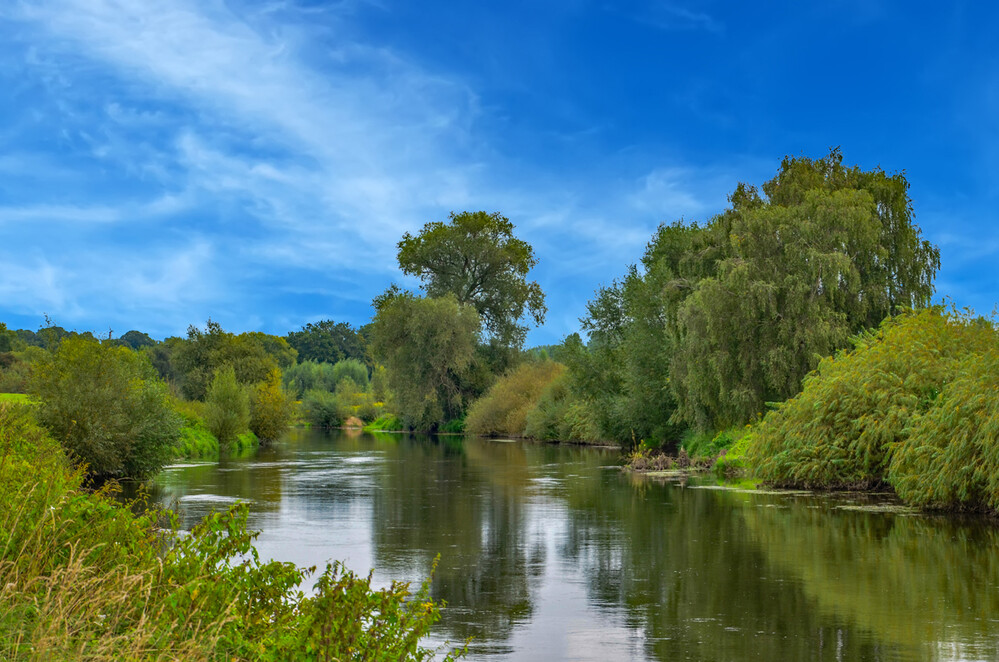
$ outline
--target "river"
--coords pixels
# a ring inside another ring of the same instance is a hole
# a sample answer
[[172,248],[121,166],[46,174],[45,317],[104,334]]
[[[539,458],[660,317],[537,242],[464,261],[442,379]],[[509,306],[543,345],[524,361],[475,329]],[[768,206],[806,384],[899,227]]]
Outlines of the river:
[[262,557],[320,566],[328,559],[339,559],[361,574],[373,568],[376,584],[387,585],[393,578],[420,582],[441,555],[432,586],[433,597],[448,602],[435,632],[436,642],[471,640],[469,660],[658,660],[999,660],[999,529],[991,521],[918,515],[893,508],[890,501],[845,495],[773,494],[717,488],[709,478],[667,481],[622,473],[616,450],[482,439],[294,430],[284,440],[250,458],[174,465],[164,470],[150,487],[152,498],[176,509],[185,528],[209,512],[239,500],[250,502],[250,527],[261,532],[257,545]]

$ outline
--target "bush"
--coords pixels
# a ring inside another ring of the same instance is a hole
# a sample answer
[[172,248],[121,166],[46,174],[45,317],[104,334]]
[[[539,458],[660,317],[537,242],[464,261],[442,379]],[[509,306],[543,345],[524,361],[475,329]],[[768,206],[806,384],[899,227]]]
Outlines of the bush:
[[142,478],[155,473],[169,460],[180,434],[181,420],[169,406],[167,388],[145,358],[127,348],[81,336],[64,338],[56,352],[36,364],[29,391],[39,401],[37,419],[63,447],[74,461],[86,465],[88,473],[97,478],[120,477]]
[[283,381],[286,387],[296,399],[302,399],[307,390],[323,390],[331,392],[335,389],[336,382],[333,371],[333,365],[328,363],[321,363],[309,360],[289,367],[283,372]]
[[[770,411],[753,432],[755,440],[747,456],[760,478],[774,485],[813,487],[873,487],[887,482],[895,454],[908,444],[926,445],[918,434],[929,434],[930,442],[940,448],[951,442],[928,429],[948,429],[940,418],[944,411],[933,413],[920,433],[920,417],[942,403],[941,395],[960,376],[982,360],[988,350],[997,345],[997,336],[992,324],[966,316],[934,309],[887,319],[878,330],[855,338],[855,349],[822,360],[816,370],[805,379],[803,393]],[[963,411],[955,421],[964,435],[980,424]],[[896,478],[931,467],[906,465],[893,471]],[[963,380],[956,387],[958,404],[970,386]],[[939,451],[924,453],[918,463],[939,460]],[[908,449],[901,456],[908,463],[917,461]],[[933,472],[943,467],[933,463]]]
[[888,473],[889,481],[902,499],[911,504],[938,509],[978,510],[985,508],[999,513],[999,376],[999,349],[993,349],[983,354],[969,357],[960,364],[955,379],[945,386],[928,411],[915,417],[905,432],[905,440],[894,452]]
[[[326,567],[308,597],[297,589],[313,572],[287,563],[261,561],[253,545],[256,535],[246,529],[248,510],[245,504],[208,516],[184,537],[162,527],[169,514],[148,511],[138,516],[106,494],[80,491],[80,474],[68,471],[61,449],[29,416],[26,408],[0,403],[0,503],[12,505],[0,511],[0,659],[16,662],[41,659],[66,660],[256,660],[349,659],[428,660],[435,653],[418,645],[439,616],[439,606],[429,598],[429,581],[412,595],[407,584],[395,583],[380,591],[336,562]],[[449,661],[464,654],[459,650],[444,658]]]
[[364,431],[372,432],[377,431],[402,431],[406,429],[402,421],[394,414],[389,413],[378,416],[371,424],[364,426]]
[[305,419],[311,426],[323,428],[334,428],[340,426],[346,417],[341,414],[338,405],[337,398],[333,393],[323,390],[309,390],[305,394],[302,401],[302,412]]
[[212,435],[202,420],[192,422],[187,420],[180,431],[180,438],[174,454],[176,458],[191,459],[201,459],[218,458],[220,454],[219,442],[216,437]]
[[688,431],[683,435],[681,446],[692,458],[698,459],[702,458],[712,459],[729,448],[745,434],[746,428],[733,427],[717,432],[704,432]]
[[250,402],[246,388],[237,382],[233,366],[225,366],[217,370],[208,388],[205,406],[205,422],[209,430],[218,440],[221,448],[228,448],[236,442],[238,435],[248,430],[250,419]]
[[564,365],[547,360],[524,362],[496,381],[482,397],[475,401],[469,409],[465,422],[466,431],[473,434],[523,436],[527,425],[527,416],[529,411],[536,407],[546,387],[566,371]]
[[333,382],[338,385],[345,379],[349,379],[357,386],[358,390],[363,391],[367,389],[369,382],[368,371],[366,365],[357,359],[350,358],[339,361],[334,365],[332,370]]
[[569,374],[563,373],[549,384],[543,391],[535,407],[526,414],[525,436],[536,439],[548,440],[590,442],[599,441],[601,437],[598,425],[591,408],[586,402],[574,395],[570,387]]
[[286,431],[294,415],[294,404],[283,389],[280,371],[275,369],[271,372],[266,381],[260,383],[254,388],[251,400],[250,429],[261,441],[272,441],[278,439],[282,433]]
[[20,353],[6,352],[0,354],[0,393],[23,393],[27,392],[31,371],[29,362],[22,357]]

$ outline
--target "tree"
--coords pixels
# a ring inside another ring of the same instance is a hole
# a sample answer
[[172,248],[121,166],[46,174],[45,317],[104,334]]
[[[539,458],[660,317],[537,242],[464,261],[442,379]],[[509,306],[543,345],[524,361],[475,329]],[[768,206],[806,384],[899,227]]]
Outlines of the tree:
[[459,303],[451,293],[439,298],[420,298],[406,291],[376,300],[377,310],[372,327],[373,349],[388,370],[389,382],[401,415],[410,427],[422,430],[434,430],[446,422],[461,416],[467,401],[466,381],[471,371],[480,329],[479,316],[472,306]]
[[537,263],[533,249],[529,244],[513,235],[514,225],[500,213],[477,212],[451,213],[449,223],[428,222],[417,237],[406,232],[398,245],[398,258],[401,270],[422,280],[428,297],[441,297],[449,293],[461,304],[473,306],[478,313],[487,333],[502,345],[519,348],[525,339],[527,328],[518,323],[527,313],[537,325],[543,323],[546,310],[543,293],[539,285],[526,279],[528,273]]
[[236,441],[236,437],[249,429],[250,421],[250,399],[246,388],[237,381],[235,370],[232,365],[224,365],[217,370],[207,390],[205,412],[205,423],[211,433],[218,439],[220,447],[224,449],[230,446]]
[[116,342],[137,351],[145,347],[153,347],[157,342],[151,338],[148,334],[134,330],[130,330],[121,336]]
[[158,471],[169,458],[179,438],[181,421],[168,404],[166,387],[146,358],[113,342],[102,342],[81,336],[64,338],[55,352],[39,361],[35,368],[29,387],[30,392],[38,401],[37,418],[63,446],[74,460],[87,465],[89,474],[100,478],[115,477],[144,478]]
[[282,377],[280,371],[276,369],[271,371],[267,379],[257,385],[253,390],[250,403],[250,414],[249,429],[262,441],[272,441],[278,439],[283,432],[288,428],[294,412],[294,403],[282,387]]
[[334,364],[342,360],[351,358],[363,361],[366,359],[365,352],[366,343],[361,334],[350,325],[344,322],[336,323],[332,320],[322,320],[315,323],[308,323],[299,331],[292,332],[287,335],[287,343],[298,352],[298,361],[324,362]]
[[194,326],[189,327],[187,340],[178,346],[173,355],[173,362],[182,376],[182,389],[186,397],[192,400],[203,400],[217,370],[226,366],[233,367],[238,383],[245,385],[252,385],[265,380],[272,370],[278,366],[277,360],[269,354],[257,338],[247,334],[237,336],[223,330],[217,322],[209,319],[204,331]]
[[676,436],[680,423],[705,430],[742,423],[764,411],[766,402],[783,400],[800,391],[802,378],[816,365],[819,358],[845,346],[852,334],[877,325],[887,315],[928,305],[933,291],[932,282],[939,265],[939,251],[923,239],[914,223],[904,175],[844,167],[839,149],[821,159],[785,158],[776,177],[762,185],[763,197],[756,188],[740,183],[730,197],[731,207],[702,226],[680,222],[661,226],[646,250],[639,268],[633,268],[622,282],[599,292],[583,322],[591,337],[585,362],[570,366],[573,379],[596,404],[604,433],[620,438],[626,423],[635,435]]

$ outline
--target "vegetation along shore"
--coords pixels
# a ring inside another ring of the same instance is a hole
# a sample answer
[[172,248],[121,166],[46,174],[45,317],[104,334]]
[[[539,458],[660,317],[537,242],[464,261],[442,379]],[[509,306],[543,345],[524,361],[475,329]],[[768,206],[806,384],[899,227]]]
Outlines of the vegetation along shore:
[[[422,640],[440,613],[425,584],[415,591],[400,583],[380,590],[334,561],[321,572],[258,558],[244,505],[211,516],[187,535],[180,535],[170,513],[114,499],[119,480],[146,480],[176,459],[216,460],[273,443],[292,425],[469,434],[621,446],[627,465],[637,471],[713,467],[721,475],[741,474],[778,488],[892,490],[905,504],[935,510],[999,512],[999,337],[994,320],[932,302],[940,255],[915,225],[905,176],[845,166],[838,149],[821,158],[785,158],[769,182],[734,187],[728,208],[702,224],[679,222],[660,225],[636,264],[594,295],[580,329],[558,345],[524,348],[529,324],[543,324],[547,310],[543,290],[528,278],[539,258],[501,213],[461,212],[398,241],[398,267],[421,284],[418,292],[391,285],[372,302],[374,317],[359,329],[327,318],[282,335],[227,331],[211,319],[182,336],[156,340],[139,331],[103,336],[66,330],[47,319],[39,331],[0,329],[0,658],[36,660],[41,649],[52,659],[428,659]],[[458,648],[443,652],[450,660],[464,653]]]

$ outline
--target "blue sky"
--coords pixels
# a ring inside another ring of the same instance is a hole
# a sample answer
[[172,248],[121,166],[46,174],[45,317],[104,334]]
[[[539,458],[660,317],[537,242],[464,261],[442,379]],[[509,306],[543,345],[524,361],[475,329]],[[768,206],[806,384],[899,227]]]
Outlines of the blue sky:
[[999,300],[999,47],[995,47],[999,10],[990,3],[852,2],[477,2],[134,0],[6,0],[0,10],[0,318],[13,327],[38,328],[45,312],[66,328],[119,334],[133,327],[164,338],[211,317],[232,331],[258,330],[282,334],[323,317],[360,325],[371,317],[370,300],[393,281],[410,286],[395,267],[395,245],[403,233],[461,210],[502,211],[533,246],[541,262],[533,274],[548,295],[549,321],[529,336],[530,343],[555,342],[575,329],[595,288],[625,273],[661,221],[702,220],[720,211],[738,180],[758,184],[774,174],[784,154],[820,156],[839,144],[847,163],[907,172],[917,223],[943,253],[937,292],[987,314]]

